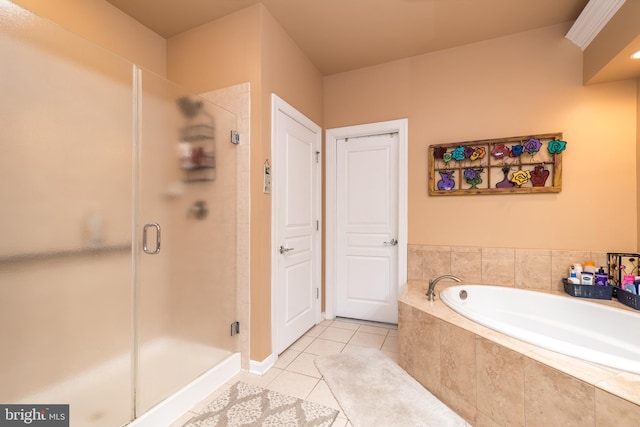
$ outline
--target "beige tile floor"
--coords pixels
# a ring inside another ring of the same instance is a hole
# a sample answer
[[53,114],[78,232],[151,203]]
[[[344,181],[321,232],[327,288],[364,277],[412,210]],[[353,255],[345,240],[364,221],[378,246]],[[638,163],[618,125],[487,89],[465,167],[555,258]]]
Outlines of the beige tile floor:
[[367,347],[379,349],[397,363],[398,357],[398,334],[395,325],[376,324],[348,319],[326,320],[313,328],[281,354],[274,366],[263,377],[242,371],[171,425],[173,427],[181,426],[220,394],[237,381],[241,381],[334,408],[340,411],[333,427],[351,427],[351,424],[315,366],[314,360],[317,356],[345,352],[360,347]]

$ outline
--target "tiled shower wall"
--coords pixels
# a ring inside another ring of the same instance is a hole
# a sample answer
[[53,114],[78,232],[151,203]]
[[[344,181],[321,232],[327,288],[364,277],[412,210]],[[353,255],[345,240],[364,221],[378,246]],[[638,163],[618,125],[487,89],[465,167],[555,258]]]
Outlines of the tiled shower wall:
[[542,249],[493,248],[454,246],[437,246],[408,244],[408,280],[425,281],[443,274],[453,274],[469,284],[485,284],[541,290],[563,290],[562,278],[567,277],[571,263],[583,263],[590,260],[595,262],[597,267],[607,265],[607,252],[598,252]]

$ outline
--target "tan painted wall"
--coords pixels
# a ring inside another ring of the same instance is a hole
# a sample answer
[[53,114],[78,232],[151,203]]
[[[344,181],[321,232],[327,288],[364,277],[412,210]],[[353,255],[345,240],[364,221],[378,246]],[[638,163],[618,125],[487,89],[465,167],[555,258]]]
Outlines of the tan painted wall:
[[167,40],[167,74],[170,80],[182,85],[196,93],[200,93],[249,81],[252,87],[260,82],[260,5],[255,5],[175,36]]
[[[638,96],[636,79],[586,87],[582,86],[581,50],[564,38],[569,25],[559,25],[520,34],[415,57],[380,66],[332,76],[325,78],[325,128],[409,117],[409,243],[441,245],[635,251],[637,247],[636,109]],[[558,194],[438,197],[427,195],[427,148],[433,144],[562,131],[568,144],[563,163],[563,191]]]
[[16,4],[21,6],[93,42],[126,59],[162,76],[166,76],[166,46],[165,39],[122,12],[109,3],[103,0],[54,0],[11,0]]
[[[271,93],[275,93],[321,127],[323,120],[323,80],[322,75],[273,17],[266,8],[262,7],[262,32],[261,36],[263,45],[262,58],[262,73],[263,85],[262,92],[267,102],[264,106],[271,105]],[[270,140],[270,125],[271,117],[270,113],[263,116],[269,125],[264,127],[268,132],[263,134],[264,138]]]
[[[262,7],[261,23],[262,57],[262,102],[261,157],[252,156],[252,171],[260,170],[266,158],[271,159],[271,93],[276,94],[320,126],[323,122],[323,79],[320,73],[266,9]],[[256,227],[261,230],[260,252],[257,269],[251,272],[259,271],[256,286],[252,286],[252,320],[256,315],[256,321],[252,321],[252,359],[261,361],[271,353],[271,260],[270,256],[272,244],[270,233],[272,200],[271,195],[262,194],[263,177],[255,173],[252,177],[252,187],[255,195],[251,202],[261,203],[263,215],[252,223],[252,236]],[[257,155],[256,147],[252,147],[252,151]],[[260,328],[254,332],[254,327]]]

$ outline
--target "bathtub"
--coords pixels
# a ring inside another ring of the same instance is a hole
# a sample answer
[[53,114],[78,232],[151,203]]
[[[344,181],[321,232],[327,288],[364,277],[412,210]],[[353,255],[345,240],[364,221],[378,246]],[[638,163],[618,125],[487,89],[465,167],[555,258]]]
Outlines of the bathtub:
[[458,285],[447,288],[440,293],[440,298],[449,307],[463,316],[489,328],[523,341],[560,353],[640,375],[640,314],[630,311],[611,307],[581,299],[507,287],[480,285]]

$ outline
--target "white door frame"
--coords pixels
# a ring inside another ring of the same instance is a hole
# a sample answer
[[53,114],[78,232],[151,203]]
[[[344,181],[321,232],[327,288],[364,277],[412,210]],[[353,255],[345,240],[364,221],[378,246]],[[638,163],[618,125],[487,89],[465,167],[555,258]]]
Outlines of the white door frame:
[[325,304],[325,318],[330,319],[335,318],[337,303],[337,286],[336,282],[337,272],[336,268],[337,240],[337,141],[340,139],[398,132],[398,232],[398,296],[405,289],[407,278],[407,206],[408,140],[408,118],[389,121],[330,129],[326,131],[326,223],[325,274],[326,299]]
[[[277,174],[273,173],[278,167],[275,154],[278,127],[277,112],[281,112],[312,131],[316,134],[317,147],[321,150],[322,131],[320,127],[274,93],[272,93],[271,120],[272,185],[271,198],[271,265],[271,303],[272,361],[276,361],[278,356],[277,351],[278,335],[277,320],[278,306],[279,302],[277,296],[278,277],[277,273],[278,249],[279,244],[275,239],[277,235],[277,219],[279,214],[278,197],[279,184],[277,180]],[[321,311],[321,269],[322,203],[322,182],[321,167],[317,167],[316,172],[316,203],[319,228],[313,250],[315,255],[313,261],[316,266],[316,273],[314,280],[319,291],[315,306],[316,314],[316,324],[322,322]]]

